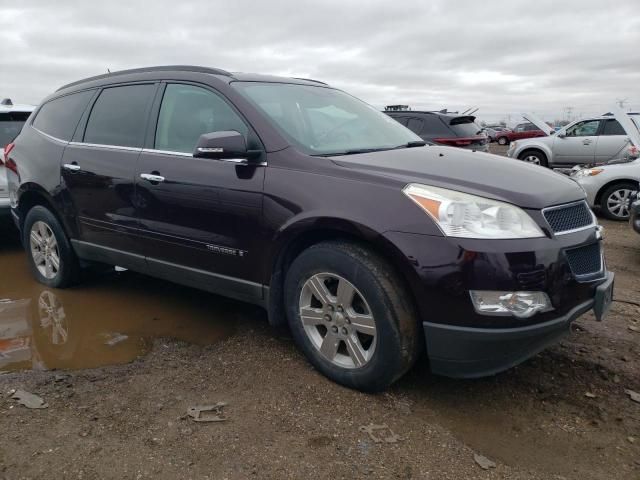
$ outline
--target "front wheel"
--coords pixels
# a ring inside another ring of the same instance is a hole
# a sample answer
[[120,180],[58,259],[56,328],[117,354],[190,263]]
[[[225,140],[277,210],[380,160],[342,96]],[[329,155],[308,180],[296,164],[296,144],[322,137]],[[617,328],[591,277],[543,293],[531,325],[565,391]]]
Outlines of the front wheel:
[[24,244],[27,251],[28,262],[35,278],[41,283],[53,288],[64,288],[72,285],[77,282],[79,271],[79,265],[78,260],[61,225],[53,213],[43,206],[35,206],[27,214],[24,225]]
[[548,161],[546,155],[538,150],[526,150],[519,155],[518,158],[523,161],[529,163],[545,167],[549,166],[548,165]]
[[507,138],[505,137],[499,137],[497,141],[499,145],[503,145],[503,146],[508,144],[509,143]]
[[630,200],[632,193],[638,189],[637,185],[630,183],[619,183],[609,187],[602,193],[600,203],[602,214],[607,218],[620,221],[628,220],[630,215],[629,208]]
[[402,289],[403,282],[394,272],[392,266],[371,251],[358,245],[342,242],[327,242],[310,247],[296,258],[288,271],[285,283],[285,300],[289,324],[295,341],[315,367],[332,380],[349,387],[365,391],[379,391],[386,388],[399,378],[412,366],[420,352],[423,342],[413,304],[406,291]]

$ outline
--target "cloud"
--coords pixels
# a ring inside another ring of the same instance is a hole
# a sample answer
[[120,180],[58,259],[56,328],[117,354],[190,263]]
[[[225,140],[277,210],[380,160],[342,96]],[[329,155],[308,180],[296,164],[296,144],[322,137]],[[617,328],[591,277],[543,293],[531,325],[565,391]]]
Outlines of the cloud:
[[0,97],[11,96],[15,101],[35,103],[64,83],[112,70],[162,64],[201,64],[231,70],[318,78],[344,89],[377,106],[398,102],[428,109],[480,107],[479,115],[493,119],[530,109],[550,119],[560,116],[565,106],[572,106],[575,113],[596,114],[605,111],[618,98],[626,98],[640,108],[640,21],[637,0],[619,0],[605,5],[600,1],[581,0],[578,7],[572,2],[514,0],[497,2],[435,0],[394,2],[375,0],[352,1],[322,0],[219,1],[201,0],[177,2],[172,0],[111,2],[24,0],[0,7]]

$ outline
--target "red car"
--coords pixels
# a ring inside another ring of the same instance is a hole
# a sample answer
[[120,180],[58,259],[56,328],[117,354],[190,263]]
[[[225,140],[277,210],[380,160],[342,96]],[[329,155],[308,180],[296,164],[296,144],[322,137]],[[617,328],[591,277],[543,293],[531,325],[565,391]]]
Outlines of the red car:
[[532,123],[520,123],[512,130],[504,130],[496,133],[495,140],[501,145],[507,145],[512,141],[529,138],[547,136],[547,133],[540,129]]

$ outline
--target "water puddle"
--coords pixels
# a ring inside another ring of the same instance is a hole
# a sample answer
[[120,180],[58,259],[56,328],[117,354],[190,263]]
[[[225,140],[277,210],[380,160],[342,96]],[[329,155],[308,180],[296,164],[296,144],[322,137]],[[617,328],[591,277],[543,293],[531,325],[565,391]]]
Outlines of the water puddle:
[[149,352],[156,337],[169,337],[200,345],[211,344],[230,335],[240,315],[258,315],[254,308],[209,294],[129,272],[99,276],[72,289],[60,290],[50,289],[34,281],[29,272],[24,253],[14,242],[0,238],[0,372],[30,369],[81,369],[129,362]]

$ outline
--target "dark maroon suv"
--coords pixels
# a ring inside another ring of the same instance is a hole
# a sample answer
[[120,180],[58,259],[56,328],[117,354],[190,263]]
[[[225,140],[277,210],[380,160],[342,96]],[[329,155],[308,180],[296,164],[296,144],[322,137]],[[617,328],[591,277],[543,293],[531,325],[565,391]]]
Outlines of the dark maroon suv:
[[451,376],[472,377],[492,374],[521,362],[569,331],[569,323],[592,308],[601,320],[611,300],[614,276],[605,268],[599,229],[578,184],[546,169],[479,152],[441,146],[427,146],[415,134],[381,112],[343,92],[318,81],[231,73],[216,69],[175,66],[125,71],[91,78],[62,87],[41,104],[7,152],[12,213],[20,229],[33,276],[48,287],[63,288],[78,282],[83,268],[95,263],[115,265],[264,306],[273,325],[288,324],[295,340],[316,368],[341,384],[368,391],[384,389],[407,371],[425,348],[433,372]]

